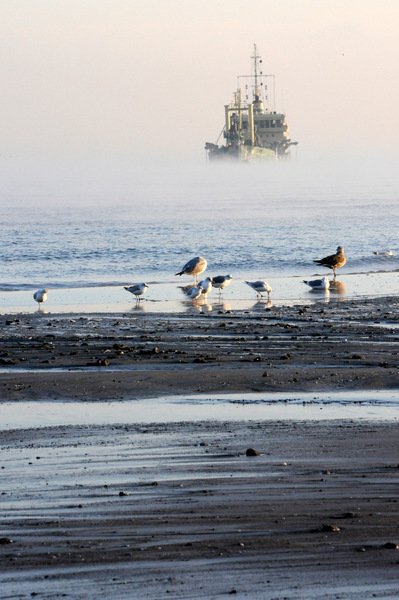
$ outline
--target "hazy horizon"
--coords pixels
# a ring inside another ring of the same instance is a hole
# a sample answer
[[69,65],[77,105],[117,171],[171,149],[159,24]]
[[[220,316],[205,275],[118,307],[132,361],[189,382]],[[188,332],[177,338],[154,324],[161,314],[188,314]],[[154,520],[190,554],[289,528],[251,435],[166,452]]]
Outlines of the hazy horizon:
[[286,112],[292,139],[299,141],[298,156],[309,159],[323,152],[332,155],[370,154],[382,158],[398,153],[399,116],[397,111],[399,54],[397,48],[398,2],[391,0],[332,0],[328,3],[315,0],[250,0],[244,4],[240,1],[182,0],[99,0],[93,1],[69,0],[4,1],[0,8],[2,27],[0,69],[3,84],[0,100],[2,119],[0,158],[3,166],[13,160],[25,161],[32,157],[81,160],[106,154],[109,158],[147,156],[156,160],[168,156],[203,160],[205,141],[215,142],[224,124],[224,105],[231,101],[238,75],[250,72],[250,57],[255,42],[263,59],[264,72],[276,75],[276,108]]

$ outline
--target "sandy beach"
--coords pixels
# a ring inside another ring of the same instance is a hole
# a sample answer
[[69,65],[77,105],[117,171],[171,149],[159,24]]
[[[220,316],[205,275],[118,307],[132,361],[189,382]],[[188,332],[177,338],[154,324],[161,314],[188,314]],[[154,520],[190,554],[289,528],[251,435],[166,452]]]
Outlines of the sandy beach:
[[[321,598],[394,598],[399,595],[398,464],[396,403],[387,421],[294,419],[181,420],[165,423],[155,415],[143,423],[118,421],[101,424],[63,425],[2,430],[1,490],[2,504],[0,546],[2,570],[0,598],[169,598]],[[395,395],[399,387],[399,301],[395,296],[375,299],[349,300],[327,305],[269,306],[263,302],[251,311],[220,310],[209,313],[31,314],[1,315],[1,401],[23,411],[25,402],[85,400],[96,410],[96,401],[138,402],[146,398],[205,394],[236,393],[238,399],[253,391],[270,397],[274,393],[354,391],[391,390]],[[246,456],[251,447],[256,456]]]
[[296,391],[329,389],[389,389],[399,387],[399,300],[395,297],[359,300],[343,300],[339,303],[284,306],[270,306],[265,302],[258,302],[252,310],[243,311],[221,310],[209,312],[164,313],[72,314],[37,313],[0,316],[1,339],[0,366],[2,370],[0,400],[58,399],[113,400],[196,393]]

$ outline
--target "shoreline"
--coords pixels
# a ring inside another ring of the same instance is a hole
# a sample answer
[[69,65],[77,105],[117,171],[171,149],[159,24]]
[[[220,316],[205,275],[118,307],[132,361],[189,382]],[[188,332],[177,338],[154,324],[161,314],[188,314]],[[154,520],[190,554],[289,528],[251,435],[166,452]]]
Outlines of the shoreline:
[[[86,287],[62,285],[53,288],[50,284],[16,290],[3,290],[0,294],[0,312],[11,314],[34,314],[38,312],[37,306],[32,297],[34,291],[39,287],[50,288],[47,301],[41,308],[42,313],[53,314],[73,314],[77,315],[95,313],[133,313],[144,312],[158,314],[192,313],[201,312],[205,313],[219,310],[250,311],[259,309],[259,303],[253,290],[245,284],[246,279],[259,279],[259,274],[248,275],[244,278],[234,277],[231,284],[224,289],[221,297],[216,289],[211,290],[210,294],[193,303],[183,292],[192,285],[192,277],[178,278],[174,281],[149,281],[149,290],[137,304],[135,298],[125,290],[123,284],[105,283]],[[365,301],[369,299],[380,299],[385,296],[396,295],[399,287],[399,271],[382,271],[359,273],[341,273],[335,282],[329,276],[330,288],[328,292],[311,290],[303,281],[330,275],[326,271],[316,274],[311,271],[303,275],[272,275],[267,278],[273,290],[270,297],[270,305],[277,307],[287,306],[336,303],[343,301]]]

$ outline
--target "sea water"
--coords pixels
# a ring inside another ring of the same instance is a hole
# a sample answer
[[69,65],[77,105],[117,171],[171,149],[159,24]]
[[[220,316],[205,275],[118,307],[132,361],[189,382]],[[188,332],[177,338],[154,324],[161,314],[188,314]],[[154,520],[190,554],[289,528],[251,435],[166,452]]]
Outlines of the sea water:
[[[133,161],[121,174],[114,171],[105,176],[106,164],[86,177],[83,169],[78,178],[49,172],[48,177],[26,175],[20,169],[18,180],[10,178],[0,197],[0,307],[32,305],[31,292],[40,287],[50,288],[53,299],[62,292],[62,299],[73,304],[76,293],[68,300],[70,290],[84,290],[90,302],[90,294],[106,303],[115,300],[115,293],[128,295],[122,286],[144,281],[150,283],[154,292],[156,285],[175,286],[191,283],[192,277],[186,276],[181,278],[174,276],[191,257],[202,255],[209,261],[205,275],[233,274],[233,282],[264,278],[284,294],[284,281],[293,280],[296,286],[285,294],[291,299],[309,294],[301,280],[331,273],[312,261],[335,252],[338,245],[344,246],[348,262],[338,273],[338,279],[359,274],[370,294],[397,293],[399,264],[399,197],[398,177],[391,168],[351,172],[350,168],[304,165],[297,161],[261,165],[169,164],[144,166]],[[371,285],[365,278],[378,274],[384,275]],[[241,285],[238,293],[240,297],[252,291]],[[152,299],[149,291],[145,299]]]

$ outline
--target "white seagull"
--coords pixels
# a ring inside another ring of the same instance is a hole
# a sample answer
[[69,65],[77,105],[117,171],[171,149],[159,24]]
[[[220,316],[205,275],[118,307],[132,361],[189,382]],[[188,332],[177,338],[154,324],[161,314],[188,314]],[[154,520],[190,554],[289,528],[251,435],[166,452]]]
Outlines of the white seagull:
[[140,300],[140,296],[144,294],[150,286],[146,283],[141,283],[139,284],[133,284],[132,286],[124,287],[124,289],[131,293],[135,295],[138,302]]
[[190,298],[194,300],[201,296],[202,292],[203,292],[203,288],[199,285],[200,286],[194,286],[189,289],[186,291],[186,295]]
[[202,280],[199,284],[203,291],[203,294],[206,295],[209,293],[212,288],[212,284],[213,282],[212,278],[208,277],[206,279]]
[[48,292],[49,292],[49,289],[44,289],[44,288],[36,291],[33,295],[34,300],[37,302],[38,302],[39,308],[40,310],[40,304],[46,301]]
[[213,287],[219,289],[219,294],[221,294],[221,290],[231,283],[232,277],[232,275],[228,274],[230,275],[221,276],[223,275],[217,276],[212,278],[212,283]]
[[195,284],[198,282],[198,275],[204,272],[207,266],[207,261],[203,257],[199,256],[193,258],[184,265],[181,271],[174,275],[180,275],[184,274],[193,275]]
[[272,290],[271,286],[264,280],[259,280],[257,281],[252,282],[246,281],[245,283],[251,287],[257,294],[258,298],[262,297],[262,292],[266,292],[268,295],[268,299]]
[[303,282],[314,290],[329,290],[330,285],[329,281],[327,277],[322,277],[321,279],[309,280],[303,280]]

